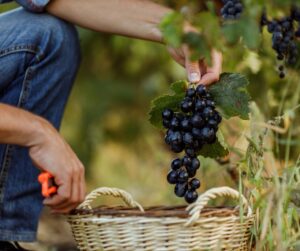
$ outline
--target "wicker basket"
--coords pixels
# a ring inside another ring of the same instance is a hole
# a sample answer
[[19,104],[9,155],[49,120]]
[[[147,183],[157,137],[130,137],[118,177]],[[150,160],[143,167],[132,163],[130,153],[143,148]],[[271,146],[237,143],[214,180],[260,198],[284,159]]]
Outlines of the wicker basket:
[[[206,250],[249,250],[250,229],[253,225],[254,221],[254,217],[246,199],[236,191],[228,187],[213,188],[201,195],[195,203],[187,207],[152,207],[144,210],[141,205],[134,201],[130,194],[122,190],[114,188],[100,188],[90,193],[85,200],[73,213],[69,215],[68,220],[71,225],[73,233],[79,249],[83,251],[96,251],[100,250],[111,251],[120,251],[124,250],[133,251],[183,251]],[[211,208],[205,207],[209,200],[216,198],[218,196],[227,196],[237,199],[241,199],[247,212],[242,219],[238,216],[240,212],[239,208],[219,207]],[[92,208],[91,203],[101,195],[109,195],[122,198],[128,207],[104,207]]]

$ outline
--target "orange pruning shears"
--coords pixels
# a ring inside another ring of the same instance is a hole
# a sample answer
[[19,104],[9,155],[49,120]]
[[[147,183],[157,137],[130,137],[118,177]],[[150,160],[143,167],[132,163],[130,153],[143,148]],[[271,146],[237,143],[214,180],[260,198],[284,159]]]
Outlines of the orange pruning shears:
[[48,198],[57,193],[57,186],[55,183],[53,175],[47,172],[44,172],[40,174],[38,178],[39,183],[42,185],[42,195],[46,198]]

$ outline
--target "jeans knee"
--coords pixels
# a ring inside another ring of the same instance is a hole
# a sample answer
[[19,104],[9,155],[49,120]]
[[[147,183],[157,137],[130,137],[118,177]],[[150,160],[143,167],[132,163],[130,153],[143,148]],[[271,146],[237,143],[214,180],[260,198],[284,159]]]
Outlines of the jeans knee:
[[31,45],[35,47],[37,51],[37,56],[45,60],[61,62],[59,67],[68,67],[70,72],[70,67],[76,69],[78,68],[80,61],[80,47],[78,35],[76,28],[69,23],[46,13],[40,14],[35,14],[27,11],[22,8],[18,8],[18,9],[8,12],[0,16],[0,22],[3,24],[0,28],[0,33],[7,38],[2,41],[0,39],[0,47],[5,48],[11,46],[12,44],[19,45]]
[[44,28],[42,33],[43,37],[39,41],[39,47],[44,55],[45,60],[48,56],[49,60],[57,60],[57,65],[61,71],[64,67],[69,73],[72,68],[75,72],[79,66],[81,58],[79,38],[78,33],[74,25],[53,16],[46,14],[41,14],[43,15],[38,15],[41,20],[40,21]]

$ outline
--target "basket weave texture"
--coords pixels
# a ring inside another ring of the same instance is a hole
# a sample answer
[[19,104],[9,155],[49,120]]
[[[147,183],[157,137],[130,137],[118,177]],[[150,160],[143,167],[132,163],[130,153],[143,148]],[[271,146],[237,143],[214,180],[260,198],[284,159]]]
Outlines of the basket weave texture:
[[[250,230],[254,223],[254,216],[245,197],[229,187],[222,187],[218,188],[214,188],[202,194],[195,203],[192,204],[180,213],[176,208],[166,208],[166,211],[161,208],[143,209],[141,205],[134,201],[131,195],[124,191],[116,188],[99,188],[90,193],[85,200],[72,214],[68,216],[68,220],[71,225],[73,234],[78,247],[82,251],[98,251],[102,250],[109,251],[179,251],[236,250],[244,251],[250,250],[249,243],[251,232]],[[239,215],[239,210],[235,209],[221,208],[204,208],[210,200],[214,199],[219,196],[228,196],[242,201],[246,212],[248,212],[241,219]],[[93,209],[90,204],[101,195],[109,195],[122,198],[127,205],[126,209],[118,207],[110,208],[105,207]]]

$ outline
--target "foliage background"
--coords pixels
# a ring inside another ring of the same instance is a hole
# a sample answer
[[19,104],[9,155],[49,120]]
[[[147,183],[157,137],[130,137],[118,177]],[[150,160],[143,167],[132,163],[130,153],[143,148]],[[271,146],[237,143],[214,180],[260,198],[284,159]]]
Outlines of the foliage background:
[[[171,60],[164,45],[107,34],[100,34],[79,28],[83,56],[82,64],[67,107],[61,131],[85,165],[87,174],[86,179],[89,190],[102,186],[118,187],[128,191],[145,206],[161,204],[167,205],[182,204],[182,200],[173,195],[172,187],[168,185],[165,178],[173,156],[164,145],[163,134],[151,126],[148,120],[148,113],[152,99],[166,92],[170,83],[186,77],[184,69]],[[300,141],[299,114],[298,110],[290,110],[298,105],[300,87],[297,66],[293,69],[289,69],[287,79],[279,80],[276,70],[277,64],[271,47],[270,36],[265,30],[255,43],[252,50],[247,50],[245,43],[239,42],[232,44],[214,44],[219,39],[214,39],[209,46],[219,46],[224,52],[224,71],[244,73],[250,80],[249,92],[257,105],[252,105],[251,122],[233,119],[224,122],[221,129],[225,134],[232,152],[229,158],[221,160],[201,159],[202,167],[198,175],[202,182],[201,192],[213,187],[225,185],[239,189],[239,177],[243,171],[244,176],[243,183],[245,187],[257,186],[259,194],[269,195],[268,190],[273,187],[280,189],[271,182],[266,187],[262,177],[280,177],[285,169],[298,170],[298,165]],[[245,136],[249,137],[259,146],[261,134],[266,128],[257,126],[256,122],[266,122],[281,114],[286,114],[285,119],[280,121],[275,125],[286,129],[282,134],[267,132],[267,144],[260,148],[267,155],[262,158],[263,172],[253,180],[248,169],[249,143]],[[245,0],[245,4],[249,6],[247,16],[257,20],[263,4],[267,4],[272,15],[284,15],[289,1],[271,1]],[[175,0],[156,1],[168,5],[184,13],[189,9],[195,21],[199,10],[205,8],[204,1]],[[297,248],[299,237],[297,230],[290,234],[295,240],[292,245],[289,238],[280,238],[269,229],[266,234],[257,226],[256,236],[265,234],[267,241],[273,242],[275,237],[279,240],[288,240],[284,247]],[[243,28],[249,28],[247,36],[252,40],[258,29],[254,24],[252,31],[246,23]],[[1,13],[16,6],[12,4],[1,6]],[[103,198],[102,203],[116,203],[109,198]],[[269,204],[261,205],[263,213]],[[200,25],[205,30],[205,17]],[[290,200],[290,192],[284,199]],[[277,230],[282,234],[286,229]],[[222,36],[221,42],[227,40]],[[269,250],[276,250],[273,246]]]

